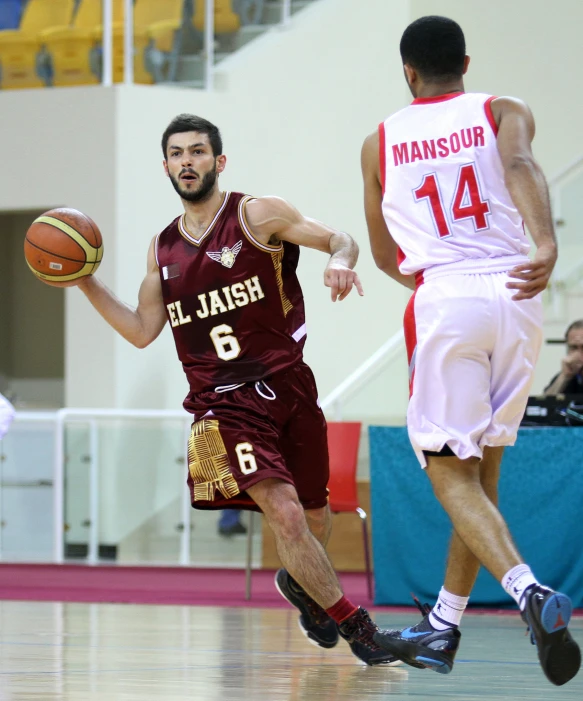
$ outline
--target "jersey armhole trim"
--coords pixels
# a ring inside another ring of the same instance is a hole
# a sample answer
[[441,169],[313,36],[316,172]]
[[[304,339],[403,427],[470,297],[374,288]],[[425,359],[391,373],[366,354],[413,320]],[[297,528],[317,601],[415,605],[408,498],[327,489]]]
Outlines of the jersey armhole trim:
[[494,117],[492,109],[491,104],[497,97],[495,96],[491,96],[485,101],[484,105],[484,109],[486,117],[496,137],[498,134],[498,126]]
[[379,135],[379,154],[380,176],[383,198],[385,194],[386,172],[386,147],[385,126],[384,122],[381,122],[378,127]]
[[161,234],[160,232],[156,237],[154,245],[154,248],[155,258],[158,269],[160,269],[159,257],[158,256],[159,241]]
[[240,225],[243,232],[247,239],[256,247],[263,251],[271,253],[283,250],[283,242],[278,246],[273,246],[268,244],[264,244],[257,240],[252,233],[246,218],[245,211],[246,204],[251,200],[256,198],[249,196],[241,198],[238,209],[238,216]]

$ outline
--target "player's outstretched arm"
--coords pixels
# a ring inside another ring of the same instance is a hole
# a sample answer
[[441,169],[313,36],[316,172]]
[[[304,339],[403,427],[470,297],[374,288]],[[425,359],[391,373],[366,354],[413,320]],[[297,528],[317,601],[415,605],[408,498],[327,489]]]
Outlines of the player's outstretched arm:
[[124,338],[138,348],[144,348],[157,338],[161,332],[167,320],[163,299],[160,279],[154,251],[155,238],[149,247],[147,262],[147,272],[139,290],[138,305],[135,309],[120,300],[99,280],[93,276],[86,278],[78,286],[85,294],[91,303],[106,321]]
[[361,164],[364,183],[364,196],[365,212],[372,254],[378,268],[398,282],[411,289],[415,289],[415,282],[412,276],[403,275],[399,270],[397,260],[397,245],[391,236],[386,224],[382,211],[382,201],[383,197],[380,176],[379,151],[379,135],[377,131],[366,138],[363,145],[361,155]]
[[263,243],[286,241],[325,252],[331,256],[324,273],[324,284],[331,289],[332,301],[343,300],[355,286],[360,296],[364,294],[359,278],[353,269],[358,259],[358,245],[348,234],[335,230],[316,220],[304,216],[288,202],[278,197],[259,197],[249,202],[246,208],[247,219],[254,235]]
[[504,170],[505,184],[537,247],[537,251],[533,261],[516,267],[509,274],[518,281],[507,283],[508,288],[518,290],[512,299],[519,300],[534,297],[546,288],[557,258],[557,245],[552,217],[548,188],[545,177],[532,152],[531,145],[535,132],[535,123],[530,109],[521,101],[514,98],[504,97],[492,101],[492,108],[494,117],[498,125],[497,143]]

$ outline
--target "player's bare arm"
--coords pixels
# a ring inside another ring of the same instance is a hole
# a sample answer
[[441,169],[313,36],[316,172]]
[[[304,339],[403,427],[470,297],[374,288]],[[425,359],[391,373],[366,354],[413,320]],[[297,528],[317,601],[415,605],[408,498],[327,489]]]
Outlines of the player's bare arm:
[[365,213],[372,253],[377,267],[389,276],[410,289],[414,289],[415,285],[413,277],[404,275],[399,271],[397,260],[397,245],[391,236],[386,224],[382,211],[382,201],[383,197],[380,177],[379,154],[379,135],[377,131],[368,136],[363,145],[361,155],[361,162],[364,185],[364,195]]
[[148,252],[147,263],[147,272],[139,290],[138,305],[135,309],[120,300],[97,278],[91,276],[85,279],[79,284],[79,288],[83,291],[91,303],[104,319],[124,338],[138,348],[144,348],[157,338],[161,332],[167,320],[166,312],[163,302],[160,278],[154,250],[155,239],[153,239]]
[[332,301],[342,301],[355,286],[359,294],[363,296],[363,290],[358,276],[353,270],[358,258],[358,245],[348,234],[336,230],[316,220],[304,216],[288,202],[278,197],[269,196],[252,200],[247,204],[246,211],[248,222],[255,236],[263,243],[286,241],[327,253],[331,256],[324,273],[324,284],[331,289]]
[[507,287],[517,290],[514,300],[528,299],[537,295],[546,288],[557,258],[557,248],[547,183],[541,168],[533,156],[531,144],[535,134],[535,125],[533,116],[529,108],[521,101],[514,98],[502,97],[493,101],[492,106],[493,113],[499,128],[497,140],[498,148],[504,169],[506,186],[516,207],[521,215],[537,247],[537,251],[532,262],[517,266],[508,274],[518,281],[509,283]]

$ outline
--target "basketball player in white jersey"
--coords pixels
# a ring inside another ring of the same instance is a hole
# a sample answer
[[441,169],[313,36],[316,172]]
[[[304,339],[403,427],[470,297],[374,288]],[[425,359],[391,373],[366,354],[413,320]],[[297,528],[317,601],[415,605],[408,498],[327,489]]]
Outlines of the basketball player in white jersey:
[[[542,312],[540,294],[546,287],[558,255],[546,181],[530,150],[535,125],[529,108],[519,100],[464,92],[463,76],[468,67],[463,31],[453,20],[431,16],[414,21],[404,32],[400,46],[405,76],[414,97],[412,104],[388,118],[365,142],[362,155],[366,212],[373,255],[378,266],[394,279],[415,290],[405,314],[405,333],[410,366],[411,397],[408,412],[408,429],[412,445],[454,527],[445,581],[436,605],[415,627],[377,633],[374,641],[412,666],[450,673],[461,636],[458,627],[481,563],[516,601],[531,632],[544,673],[553,684],[562,685],[574,677],[580,666],[580,650],[566,628],[572,612],[569,597],[540,585],[519,554],[497,506],[497,486],[503,447],[514,444],[526,404],[541,341]],[[531,263],[523,220],[532,235],[537,251]]]
[[0,441],[7,432],[14,418],[15,414],[14,406],[0,393]]

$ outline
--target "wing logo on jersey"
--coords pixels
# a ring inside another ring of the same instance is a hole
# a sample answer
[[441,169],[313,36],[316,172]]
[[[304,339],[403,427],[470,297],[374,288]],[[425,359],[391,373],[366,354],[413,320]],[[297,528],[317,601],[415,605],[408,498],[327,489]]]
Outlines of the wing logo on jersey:
[[229,269],[233,267],[237,256],[241,250],[242,246],[242,239],[231,248],[224,246],[220,252],[208,252],[206,253],[211,259],[220,263],[225,267]]

